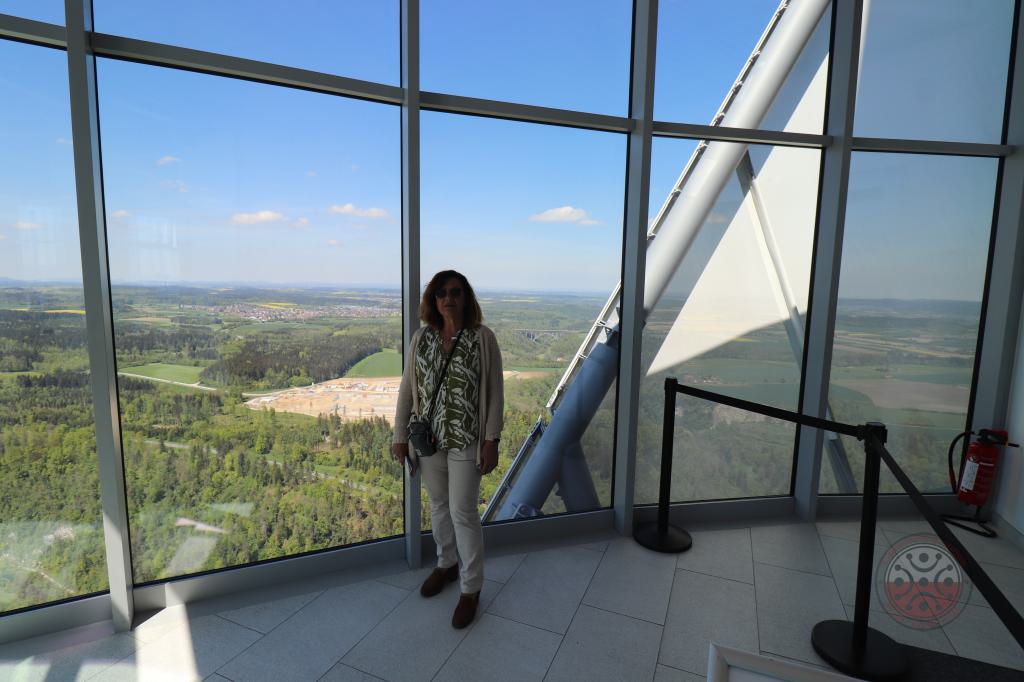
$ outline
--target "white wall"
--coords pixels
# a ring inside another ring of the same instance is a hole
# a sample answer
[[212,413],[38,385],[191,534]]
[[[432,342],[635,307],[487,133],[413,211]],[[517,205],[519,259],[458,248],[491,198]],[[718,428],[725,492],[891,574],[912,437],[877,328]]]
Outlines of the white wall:
[[[1024,534],[1024,448],[1005,448],[1002,462],[998,493],[995,504],[995,512],[1016,528],[1020,533]],[[1013,379],[1007,416],[1006,427],[1013,442],[1024,443],[1024,314],[1022,314],[1013,370]]]

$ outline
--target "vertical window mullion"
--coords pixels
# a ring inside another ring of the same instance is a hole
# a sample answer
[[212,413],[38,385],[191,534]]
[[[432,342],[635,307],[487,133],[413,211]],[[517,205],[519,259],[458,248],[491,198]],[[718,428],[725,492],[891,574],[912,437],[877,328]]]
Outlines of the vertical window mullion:
[[[401,109],[402,199],[402,279],[403,349],[408,349],[413,334],[419,326],[418,308],[420,284],[420,79],[419,0],[401,0],[401,83],[403,90],[403,101]],[[421,498],[419,477],[410,477],[407,471],[404,475],[405,535],[406,558],[411,568],[418,568],[421,563]],[[403,363],[411,362],[413,358],[403,357]]]
[[66,0],[68,73],[79,230],[91,376],[109,588],[115,629],[122,631],[130,629],[134,613],[132,565],[131,561],[120,422],[118,407],[103,189],[102,185],[95,59],[90,43],[92,28],[92,0]]
[[[863,4],[861,0],[837,0],[833,5],[833,37],[829,73],[826,130],[832,141],[824,148],[820,181],[818,216],[812,270],[811,297],[806,328],[802,399],[800,409],[803,414],[824,418],[827,407],[847,197],[862,26]],[[793,492],[798,516],[811,521],[816,514],[822,451],[825,434],[817,429],[802,428],[800,432]]]
[[1004,144],[1010,145],[1016,150],[1003,159],[996,203],[996,213],[986,296],[984,302],[983,334],[980,344],[970,425],[972,429],[1005,427],[1013,377],[1014,353],[1019,341],[1018,335],[1024,292],[1024,167],[1024,35],[1024,10],[1017,8],[1012,75],[1009,90]]
[[630,84],[630,116],[634,125],[628,140],[622,272],[619,374],[618,378],[615,461],[613,485],[613,504],[617,531],[630,536],[633,531],[633,518],[639,391],[641,379],[640,355],[642,348],[643,311],[652,138],[658,0],[635,0],[632,51],[632,70]]

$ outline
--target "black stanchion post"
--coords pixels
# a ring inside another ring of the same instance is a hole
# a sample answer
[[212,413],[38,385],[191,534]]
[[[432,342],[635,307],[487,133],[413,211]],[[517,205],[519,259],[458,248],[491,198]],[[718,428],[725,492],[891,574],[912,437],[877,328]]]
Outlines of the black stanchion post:
[[663,423],[663,433],[661,459],[661,468],[659,485],[658,534],[665,534],[668,529],[669,508],[671,495],[671,486],[674,440],[675,413],[677,396],[677,380],[673,378],[667,378],[665,384],[665,397]]
[[873,564],[873,552],[878,502],[881,457],[875,444],[886,442],[886,429],[883,423],[871,422],[862,426],[865,452],[865,466],[854,618],[853,624],[845,620],[827,620],[815,625],[812,632],[812,645],[817,653],[840,672],[867,680],[895,680],[903,677],[909,668],[909,662],[903,647],[883,633],[868,627]]
[[640,544],[650,549],[668,553],[678,553],[688,550],[692,545],[692,538],[685,530],[670,526],[668,522],[671,491],[671,474],[673,455],[674,430],[676,399],[678,383],[676,379],[670,377],[665,379],[665,394],[662,450],[657,523],[638,524],[634,530],[634,538]]

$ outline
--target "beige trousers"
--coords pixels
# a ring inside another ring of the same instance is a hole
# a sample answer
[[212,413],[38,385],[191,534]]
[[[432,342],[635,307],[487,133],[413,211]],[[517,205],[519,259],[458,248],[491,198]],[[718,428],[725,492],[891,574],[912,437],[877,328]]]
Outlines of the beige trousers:
[[454,451],[447,454],[440,452],[419,459],[423,482],[429,495],[432,531],[437,548],[438,568],[447,568],[460,563],[460,584],[463,595],[480,591],[483,583],[483,541],[481,523],[477,504],[479,499],[481,477],[475,461],[477,446],[474,442],[469,448],[460,452]]

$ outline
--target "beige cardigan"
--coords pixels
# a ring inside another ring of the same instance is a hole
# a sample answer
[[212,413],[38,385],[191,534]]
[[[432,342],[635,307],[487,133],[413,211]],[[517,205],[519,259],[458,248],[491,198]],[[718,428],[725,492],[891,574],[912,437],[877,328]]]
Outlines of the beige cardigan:
[[[485,440],[497,440],[500,436],[503,426],[503,378],[501,354],[494,333],[482,324],[477,330],[480,347],[480,369],[481,373],[479,391],[478,422],[481,429],[475,461],[480,462],[480,448]],[[420,327],[414,334],[404,357],[405,364],[399,392],[395,421],[393,443],[408,443],[408,424],[412,414],[419,414],[418,393],[415,374],[415,352],[425,327]]]

